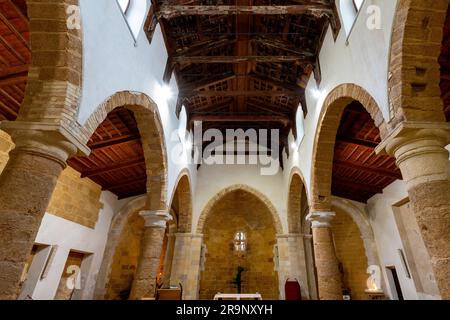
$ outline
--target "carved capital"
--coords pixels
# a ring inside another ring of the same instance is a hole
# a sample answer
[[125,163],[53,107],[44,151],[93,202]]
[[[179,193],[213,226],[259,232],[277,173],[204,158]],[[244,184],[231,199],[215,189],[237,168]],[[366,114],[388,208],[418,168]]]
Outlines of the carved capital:
[[145,222],[145,227],[152,228],[161,228],[165,229],[167,225],[167,222],[172,220],[172,215],[171,217],[170,213],[165,210],[145,210],[138,213],[144,218]]
[[311,223],[312,228],[330,228],[331,226],[331,221],[337,213],[333,212],[321,212],[317,211],[319,212],[311,212],[311,213],[307,215],[306,220],[310,221]]

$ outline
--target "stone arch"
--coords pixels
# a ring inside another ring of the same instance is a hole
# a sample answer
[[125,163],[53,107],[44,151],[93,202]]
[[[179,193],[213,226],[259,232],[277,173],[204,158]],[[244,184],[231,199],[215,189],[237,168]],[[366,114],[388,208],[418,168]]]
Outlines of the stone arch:
[[445,120],[439,84],[440,78],[440,66],[438,61],[441,51],[441,44],[447,10],[449,5],[448,1],[437,1],[429,2],[421,0],[399,0],[395,17],[391,42],[391,48],[389,86],[390,112],[392,118],[390,126],[395,128],[401,121],[434,121],[441,122]]
[[303,176],[300,170],[294,167],[291,171],[290,176],[288,188],[288,201],[287,206],[288,228],[288,233],[301,233],[302,227],[302,201],[306,200],[308,204],[308,199],[302,199],[302,194],[304,190],[307,198],[308,198],[308,192],[304,180]]
[[147,200],[146,209],[153,210],[167,210],[167,160],[164,133],[156,104],[146,94],[135,92],[124,91],[116,93],[103,102],[89,118],[82,128],[83,136],[83,143],[87,143],[89,139],[96,129],[105,119],[108,113],[119,107],[125,107],[130,110],[133,111],[141,137],[142,144],[146,166],[147,178]]
[[259,191],[247,185],[241,184],[235,184],[237,185],[230,186],[222,190],[210,199],[202,211],[197,226],[196,230],[197,234],[202,234],[205,222],[214,205],[220,200],[227,194],[234,191],[238,190],[242,190],[247,192],[255,196],[265,204],[269,210],[273,218],[275,229],[278,235],[283,233],[281,221],[277,211],[274,206],[268,198],[263,194]]
[[45,123],[46,127],[52,125],[60,130],[71,132],[70,128],[75,125],[82,83],[82,70],[83,44],[80,14],[78,0],[66,0],[47,2],[28,0],[26,1],[28,12],[30,31],[31,65],[28,71],[28,78],[24,100],[20,108],[17,121],[40,123]]
[[170,203],[170,207],[177,196],[177,199],[179,208],[178,217],[178,232],[183,233],[187,233],[191,231],[192,225],[192,197],[191,182],[188,169],[184,169],[179,175],[175,184],[175,188]]
[[97,277],[96,288],[94,294],[94,299],[103,299],[106,292],[106,286],[110,277],[114,255],[118,244],[120,240],[120,237],[129,217],[133,214],[143,209],[146,204],[146,195],[141,196],[136,198],[127,203],[114,217],[111,224],[101,266]]
[[340,209],[349,215],[358,227],[360,232],[361,238],[364,244],[368,265],[379,265],[379,261],[373,231],[369,221],[365,215],[365,212],[359,208],[354,204],[348,200],[333,196],[331,202],[332,206]]
[[380,131],[381,138],[384,139],[387,134],[386,125],[383,118],[382,113],[374,99],[364,89],[357,85],[353,84],[342,84],[329,93],[323,104],[322,110],[320,115],[314,143],[312,167],[311,204],[312,209],[316,211],[330,211],[331,199],[332,167],[333,165],[334,149],[337,131],[339,127],[341,118],[345,107],[355,100],[361,103],[371,116]]

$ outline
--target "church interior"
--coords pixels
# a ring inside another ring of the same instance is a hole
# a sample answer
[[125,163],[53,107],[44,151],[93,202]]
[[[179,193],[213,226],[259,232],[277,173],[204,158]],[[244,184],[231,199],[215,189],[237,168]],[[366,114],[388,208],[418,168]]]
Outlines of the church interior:
[[450,0],[0,0],[0,300],[207,300],[230,299],[293,300],[450,300]]

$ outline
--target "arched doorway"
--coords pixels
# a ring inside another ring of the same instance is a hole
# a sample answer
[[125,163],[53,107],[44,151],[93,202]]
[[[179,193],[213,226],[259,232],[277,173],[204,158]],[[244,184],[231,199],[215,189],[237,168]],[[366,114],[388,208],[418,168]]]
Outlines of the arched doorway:
[[172,214],[178,223],[169,230],[167,242],[167,251],[164,266],[164,285],[183,286],[183,290],[184,294],[190,293],[191,289],[188,285],[188,275],[190,270],[188,266],[189,262],[188,260],[189,254],[190,246],[185,244],[185,236],[191,232],[192,218],[192,196],[190,180],[187,169],[180,174],[176,184],[176,188],[173,194],[170,206]]
[[[314,263],[314,255],[312,241],[311,224],[305,219],[309,211],[309,207],[307,194],[302,177],[299,170],[293,168],[290,181],[288,199],[288,226],[289,234],[298,234],[298,246],[300,247],[295,250],[298,255],[297,268],[299,272],[299,279],[302,291],[302,295],[304,299],[317,299],[317,291],[315,270]],[[295,263],[294,260],[290,262]]]
[[348,213],[340,208],[332,206],[336,215],[332,221],[332,229],[337,258],[340,264],[340,269],[342,276],[343,294],[350,296],[352,300],[364,300],[368,298],[366,294],[368,273],[366,273],[368,265],[365,249],[361,234],[359,228]]
[[222,192],[204,212],[205,218],[202,228],[204,239],[204,261],[201,269],[199,299],[212,299],[216,293],[238,293],[236,280],[241,276],[241,293],[260,293],[264,299],[279,299],[276,248],[276,238],[277,228],[274,222],[272,208],[268,207],[265,202],[254,193],[241,189],[232,189],[227,192]]

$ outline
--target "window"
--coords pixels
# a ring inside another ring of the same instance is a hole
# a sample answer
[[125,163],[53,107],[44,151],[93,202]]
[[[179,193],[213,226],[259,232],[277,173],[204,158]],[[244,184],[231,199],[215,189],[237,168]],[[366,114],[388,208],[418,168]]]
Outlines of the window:
[[365,0],[353,0],[353,2],[357,12],[360,11],[361,8],[364,1]]
[[147,10],[147,0],[117,0],[117,3],[127,23],[127,25],[135,40],[136,40],[141,30],[143,30],[143,26]]
[[130,0],[118,0],[119,5],[122,10],[122,11],[125,15],[128,9],[130,4]]
[[364,0],[340,0],[339,4],[340,8],[341,17],[346,34],[348,36],[350,35],[351,31],[356,20],[359,12],[363,6]]
[[243,232],[238,232],[235,234],[234,241],[234,245],[235,251],[240,252],[244,252],[246,249],[247,244],[246,239],[246,234]]

